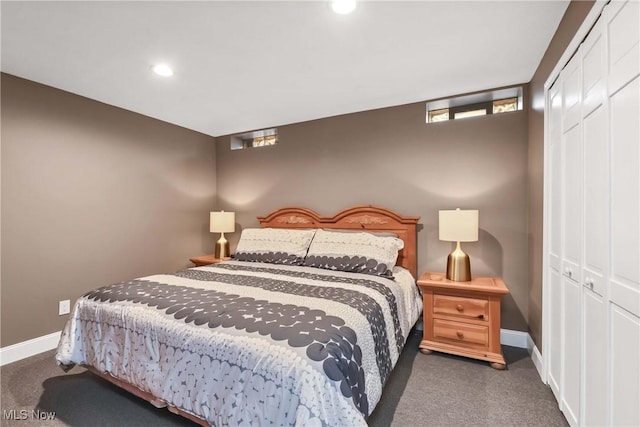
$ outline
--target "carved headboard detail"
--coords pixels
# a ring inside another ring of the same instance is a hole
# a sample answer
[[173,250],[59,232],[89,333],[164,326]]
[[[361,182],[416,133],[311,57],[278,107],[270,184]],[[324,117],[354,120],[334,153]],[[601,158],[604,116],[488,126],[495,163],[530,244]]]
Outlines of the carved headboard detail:
[[369,205],[362,205],[346,209],[331,217],[324,217],[312,210],[299,207],[287,207],[276,210],[263,217],[258,217],[261,227],[282,228],[317,228],[387,232],[394,233],[404,241],[404,247],[399,254],[397,264],[406,268],[417,278],[417,255],[416,228],[419,217],[407,217],[385,208]]

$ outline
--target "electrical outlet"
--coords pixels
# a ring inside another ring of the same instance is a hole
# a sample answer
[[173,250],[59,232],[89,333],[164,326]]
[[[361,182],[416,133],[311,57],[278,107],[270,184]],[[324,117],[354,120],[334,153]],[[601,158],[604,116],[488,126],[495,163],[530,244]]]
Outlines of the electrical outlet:
[[59,315],[65,315],[70,313],[70,300],[62,300],[64,301],[59,301]]

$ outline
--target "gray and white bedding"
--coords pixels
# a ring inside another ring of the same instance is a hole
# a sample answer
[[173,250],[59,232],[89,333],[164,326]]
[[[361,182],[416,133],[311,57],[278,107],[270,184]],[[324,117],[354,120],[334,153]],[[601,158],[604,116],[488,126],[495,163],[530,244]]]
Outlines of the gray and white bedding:
[[408,271],[400,267],[393,268],[394,280],[378,276],[320,269],[311,267],[236,261],[183,270],[173,274],[161,274],[103,287],[90,292],[79,299],[63,332],[56,357],[59,364],[67,368],[76,364],[88,365],[137,387],[188,413],[195,415],[216,426],[239,425],[366,425],[365,420],[381,397],[383,387],[400,354],[408,334],[420,314],[422,302],[414,279]]

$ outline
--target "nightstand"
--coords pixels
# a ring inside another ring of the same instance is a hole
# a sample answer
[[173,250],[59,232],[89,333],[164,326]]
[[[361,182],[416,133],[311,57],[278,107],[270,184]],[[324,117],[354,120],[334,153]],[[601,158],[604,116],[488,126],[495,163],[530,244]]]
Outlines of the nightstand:
[[232,258],[217,258],[212,254],[208,254],[210,255],[206,255],[190,258],[190,261],[197,267],[202,266],[219,263],[220,262],[229,260]]
[[490,362],[494,369],[506,369],[506,363],[502,354],[500,342],[500,313],[501,297],[509,293],[502,279],[497,277],[474,277],[469,282],[457,282],[446,279],[445,273],[423,273],[417,282],[423,294],[423,338],[419,347],[422,354],[428,354],[434,351],[449,353]]

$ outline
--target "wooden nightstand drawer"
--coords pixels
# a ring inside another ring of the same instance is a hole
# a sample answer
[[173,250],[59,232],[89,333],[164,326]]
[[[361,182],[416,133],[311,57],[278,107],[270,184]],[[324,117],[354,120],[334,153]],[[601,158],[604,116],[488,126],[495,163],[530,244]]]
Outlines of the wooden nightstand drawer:
[[465,298],[447,295],[433,294],[433,314],[454,315],[464,318],[480,320],[488,320],[489,314],[489,303],[488,299]]
[[444,339],[487,347],[489,343],[489,330],[488,326],[477,325],[438,319],[434,319],[433,330],[434,338],[439,339]]

